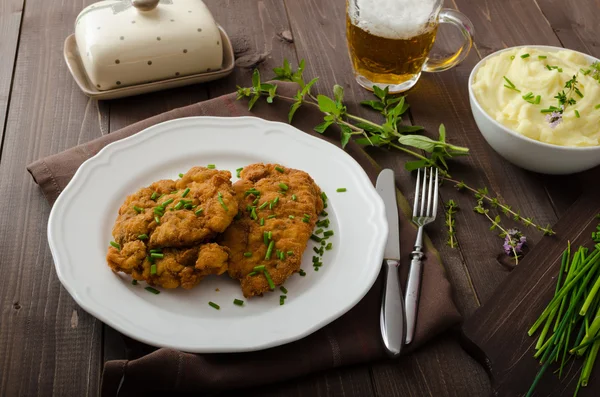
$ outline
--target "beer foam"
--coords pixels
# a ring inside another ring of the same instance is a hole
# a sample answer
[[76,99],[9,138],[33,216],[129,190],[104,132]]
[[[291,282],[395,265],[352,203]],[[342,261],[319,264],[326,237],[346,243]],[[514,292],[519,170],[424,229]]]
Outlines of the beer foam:
[[356,5],[355,7],[351,4],[349,11],[350,19],[354,25],[377,36],[393,39],[407,39],[416,36],[425,31],[430,17],[439,6],[439,0],[354,0]]

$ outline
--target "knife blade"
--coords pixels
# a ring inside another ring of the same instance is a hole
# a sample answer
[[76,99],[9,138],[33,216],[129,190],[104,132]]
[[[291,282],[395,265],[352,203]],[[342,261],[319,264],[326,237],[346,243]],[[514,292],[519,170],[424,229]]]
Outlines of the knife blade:
[[384,251],[383,269],[384,277],[384,285],[380,318],[382,341],[389,356],[396,357],[401,353],[405,338],[405,310],[398,272],[400,257],[399,222],[397,204],[396,190],[393,169],[383,169],[378,176],[376,184],[376,189],[384,201],[389,232]]

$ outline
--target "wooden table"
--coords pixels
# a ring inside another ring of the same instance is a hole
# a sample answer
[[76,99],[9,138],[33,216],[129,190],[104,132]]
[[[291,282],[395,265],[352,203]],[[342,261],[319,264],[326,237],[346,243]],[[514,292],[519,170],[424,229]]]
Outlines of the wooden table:
[[[86,98],[77,88],[62,58],[63,40],[71,33],[77,13],[94,0],[0,0],[0,190],[2,197],[0,218],[0,396],[56,395],[61,396],[97,395],[103,362],[122,354],[121,336],[79,308],[58,281],[46,239],[46,228],[50,207],[24,168],[28,163],[110,132],[158,113],[233,91],[236,85],[249,85],[251,69],[257,65],[265,77],[286,58],[296,64],[303,57],[307,62],[306,75],[320,77],[315,90],[329,94],[334,83],[343,84],[351,111],[372,119],[376,115],[356,105],[370,95],[353,81],[345,43],[343,0],[204,0],[232,38],[239,68],[228,78],[217,82],[119,100],[100,102]],[[445,123],[450,142],[470,147],[472,155],[453,166],[455,175],[476,186],[487,186],[491,192],[542,223],[554,223],[581,192],[579,186],[569,178],[546,177],[526,172],[503,161],[481,138],[470,113],[467,92],[467,77],[477,60],[502,47],[525,44],[542,44],[567,47],[600,57],[600,2],[596,0],[456,0],[446,3],[468,15],[475,25],[476,45],[461,66],[441,74],[426,74],[409,94],[411,121],[435,132],[439,123]],[[449,331],[400,361],[386,361],[345,368],[244,392],[247,396],[485,396],[492,390],[485,370],[460,347],[456,332]],[[429,229],[430,236],[441,252],[455,295],[455,302],[466,318],[487,300],[509,271],[497,262],[502,243],[488,231],[488,224],[471,210],[474,199],[447,186],[441,192],[442,200],[455,199],[463,209],[457,216],[459,249],[451,249],[445,245],[446,234],[442,218]],[[381,165],[397,169],[397,184],[412,200],[413,178],[401,169],[406,157],[396,152],[369,150]],[[540,240],[541,234],[527,230],[531,246]]]

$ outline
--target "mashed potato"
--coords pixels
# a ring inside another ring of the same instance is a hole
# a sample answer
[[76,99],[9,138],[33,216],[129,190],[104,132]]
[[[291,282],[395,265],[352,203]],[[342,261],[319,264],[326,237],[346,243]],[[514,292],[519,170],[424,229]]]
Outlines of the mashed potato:
[[[600,83],[592,77],[594,71],[585,57],[578,53],[568,50],[553,52],[524,47],[503,52],[488,59],[479,69],[474,77],[472,89],[477,101],[490,116],[505,126],[523,135],[544,142],[564,146],[600,146],[600,105]],[[555,96],[562,91],[568,92],[564,84],[577,74],[578,87],[583,97],[573,92],[572,98],[576,100],[576,104],[566,106],[561,120],[551,125],[547,117],[550,113],[542,113],[542,109],[548,109],[552,106],[559,107],[558,101]],[[505,87],[512,83],[518,91]],[[511,83],[506,83],[503,77],[507,78]],[[522,97],[528,95],[529,102]],[[549,70],[547,66],[558,67]],[[591,69],[589,74],[582,73]],[[539,103],[535,103],[539,94]]]

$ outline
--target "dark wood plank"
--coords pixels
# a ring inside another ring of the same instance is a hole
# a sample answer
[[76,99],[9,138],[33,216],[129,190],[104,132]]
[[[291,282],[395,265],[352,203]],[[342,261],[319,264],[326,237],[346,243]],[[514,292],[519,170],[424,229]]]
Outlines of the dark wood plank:
[[[597,198],[599,191],[585,193],[566,213],[557,224],[557,237],[542,240],[536,248],[527,255],[521,264],[497,289],[489,301],[466,322],[463,327],[465,338],[479,348],[478,352],[491,368],[494,394],[500,396],[510,396],[525,395],[539,367],[533,357],[533,346],[536,340],[527,336],[527,331],[543,310],[553,295],[562,252],[570,241],[575,248],[580,245],[591,246],[590,234],[599,222],[595,215],[600,212],[600,203]],[[539,384],[536,395],[541,396],[553,396],[572,395],[579,375],[575,368],[566,375],[561,383],[550,370]],[[585,396],[597,395],[600,379],[599,371],[593,371],[588,388],[582,388],[579,395]]]
[[[315,92],[331,93],[332,86],[336,83],[342,85],[345,89],[348,106],[351,111],[372,119],[377,119],[377,115],[370,111],[357,107],[359,101],[371,97],[370,93],[359,87],[354,80],[347,53],[344,29],[345,17],[345,8],[343,2],[319,2],[314,0],[302,3],[291,1],[286,1],[296,47],[299,58],[305,58],[307,62],[306,74],[308,78],[319,76],[320,80],[316,87]],[[447,382],[465,383],[458,379],[443,378],[439,376],[440,366],[437,360],[442,360],[446,366],[467,372],[479,370],[479,377],[467,386],[473,395],[486,395],[490,389],[487,378],[481,367],[465,361],[454,352],[461,350],[455,341],[439,345],[436,351],[423,349],[411,356],[403,358],[398,366],[395,362],[385,362],[372,369],[374,385],[379,395],[395,395],[401,392],[410,395],[424,395],[423,383],[414,382],[414,374],[420,374],[430,380],[429,387],[435,392],[448,389],[460,389],[459,383],[451,384]],[[448,258],[444,257],[447,271],[461,298],[456,300],[462,304],[461,311],[472,311],[478,306],[466,267],[459,260],[459,255],[456,263],[448,263]],[[408,158],[402,154],[395,152],[391,153],[381,149],[373,149],[368,152],[383,166],[395,169],[397,184],[403,190],[407,197],[411,199],[414,186],[412,178],[408,173],[403,171],[403,164]],[[443,244],[438,241],[435,246]]]
[[600,4],[593,0],[587,1],[565,0],[567,1],[551,0],[535,0],[564,47],[583,52],[591,55],[600,58],[600,41],[597,30],[600,25]]
[[9,102],[13,72],[20,28],[24,2],[24,0],[5,0],[0,3],[0,36],[3,40],[0,40],[0,54],[3,54],[0,58],[0,144],[2,141],[6,116]]
[[63,40],[71,33],[72,25],[63,21],[73,21],[84,4],[64,3],[59,7],[49,1],[29,0],[24,13],[12,93],[0,166],[0,188],[3,193],[3,204],[0,211],[0,249],[2,257],[0,264],[3,276],[0,280],[0,325],[0,393],[7,396],[34,395],[96,395],[100,376],[101,356],[101,323],[78,307],[57,279],[46,238],[46,227],[50,208],[25,170],[27,164],[41,157],[55,153],[101,135],[107,121],[98,111],[97,104],[79,92],[62,59]]

